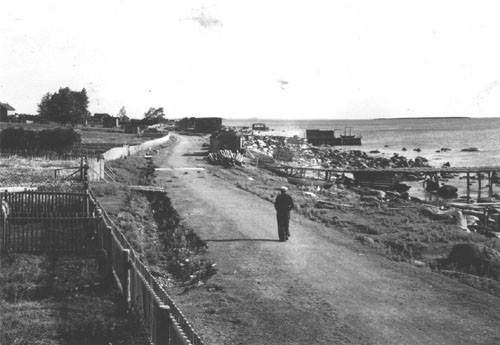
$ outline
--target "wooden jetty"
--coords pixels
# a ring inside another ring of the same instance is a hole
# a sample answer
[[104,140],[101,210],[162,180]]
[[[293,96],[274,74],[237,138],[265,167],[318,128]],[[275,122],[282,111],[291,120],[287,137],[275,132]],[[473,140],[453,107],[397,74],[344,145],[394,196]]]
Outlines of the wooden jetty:
[[[482,188],[488,187],[487,193],[488,197],[492,197],[493,193],[493,178],[497,172],[500,174],[500,166],[459,167],[441,167],[443,168],[427,167],[397,168],[327,168],[299,167],[284,165],[267,165],[266,168],[280,175],[284,176],[313,179],[327,181],[331,181],[339,175],[348,173],[357,174],[355,173],[371,174],[376,178],[377,176],[387,181],[387,176],[393,176],[397,174],[403,175],[407,174],[418,175],[422,174],[427,175],[435,175],[444,173],[453,174],[466,174],[466,182],[467,188],[466,190],[467,202],[471,202],[471,181],[476,174],[478,183],[477,196],[477,200],[480,201],[482,196]],[[486,180],[486,185],[483,187],[483,180]],[[486,175],[483,179],[483,174]]]

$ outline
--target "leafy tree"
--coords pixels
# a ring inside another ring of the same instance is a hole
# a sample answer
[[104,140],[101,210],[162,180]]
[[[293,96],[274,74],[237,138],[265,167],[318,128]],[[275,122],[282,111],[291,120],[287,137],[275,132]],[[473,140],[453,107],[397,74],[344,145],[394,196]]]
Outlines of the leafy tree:
[[157,108],[151,107],[144,115],[144,119],[147,124],[155,124],[163,121],[165,116],[163,107]]
[[72,124],[84,123],[89,114],[87,107],[88,107],[88,98],[86,90],[82,88],[81,92],[73,91],[67,87],[64,88],[60,88],[57,93],[52,94],[48,93],[42,97],[42,99],[38,107],[38,113],[43,120],[52,121],[67,124],[67,123]]
[[129,116],[128,118],[126,110],[124,106],[122,106],[117,115],[117,116],[120,120],[121,121],[127,121],[129,120]]

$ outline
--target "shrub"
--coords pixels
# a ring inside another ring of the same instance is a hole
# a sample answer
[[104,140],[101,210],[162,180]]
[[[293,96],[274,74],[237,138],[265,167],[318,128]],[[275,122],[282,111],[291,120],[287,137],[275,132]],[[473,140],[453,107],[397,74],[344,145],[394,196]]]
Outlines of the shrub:
[[6,128],[0,132],[0,148],[14,150],[37,151],[42,150],[60,152],[66,152],[70,151],[81,143],[81,136],[71,128],[59,128],[42,130],[40,131],[26,130],[22,128]]

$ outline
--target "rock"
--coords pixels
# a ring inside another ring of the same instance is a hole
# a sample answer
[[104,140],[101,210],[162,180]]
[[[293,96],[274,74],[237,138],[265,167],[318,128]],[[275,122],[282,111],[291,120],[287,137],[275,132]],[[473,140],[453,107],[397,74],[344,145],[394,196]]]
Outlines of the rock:
[[465,148],[460,151],[462,152],[478,152],[479,150],[478,148],[474,147],[468,147],[470,148]]
[[318,197],[315,193],[304,191],[306,192],[303,192],[304,195],[310,197],[314,198],[318,198]]
[[397,183],[394,187],[394,188],[397,192],[402,193],[406,192],[412,187],[402,183]]
[[421,152],[421,149],[419,148],[414,148],[413,150],[416,152]]
[[444,264],[450,267],[454,267],[481,275],[485,275],[492,276],[497,279],[500,277],[500,252],[494,249],[474,243],[463,243],[454,245]]
[[404,147],[400,150],[405,151],[406,151],[408,150]]
[[359,239],[362,243],[371,246],[375,246],[375,242],[374,239],[368,236],[360,236]]
[[449,148],[444,147],[439,150],[442,152],[447,152],[452,150]]
[[417,175],[413,174],[406,174],[404,179],[407,181],[417,181],[421,179],[421,177]]
[[415,163],[415,167],[423,167],[428,166],[428,161],[425,157],[417,156],[414,161]]
[[381,152],[378,150],[372,150],[368,152],[372,154],[377,154]]
[[457,188],[451,185],[444,185],[440,187],[437,192],[438,195],[444,198],[456,198],[457,196]]
[[426,265],[426,263],[422,261],[417,260],[413,260],[412,263],[414,265],[417,267],[425,267]]

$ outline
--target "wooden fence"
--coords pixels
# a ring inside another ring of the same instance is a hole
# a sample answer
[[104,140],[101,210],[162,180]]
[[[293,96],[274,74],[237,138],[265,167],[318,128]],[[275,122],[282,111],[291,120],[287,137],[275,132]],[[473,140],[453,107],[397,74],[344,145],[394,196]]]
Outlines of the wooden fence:
[[10,158],[16,156],[29,159],[61,160],[79,160],[83,156],[91,158],[97,158],[101,156],[103,152],[100,150],[92,150],[80,149],[74,150],[70,152],[58,152],[42,150],[20,150],[4,149],[0,149],[0,158]]
[[26,192],[12,193],[5,192],[0,194],[0,200],[5,200],[9,205],[11,217],[89,217],[95,214],[95,203],[92,202],[88,193],[73,193],[51,192],[25,191]]
[[139,257],[128,241],[103,208],[99,204],[97,200],[91,195],[92,200],[95,204],[100,215],[97,232],[100,245],[104,250],[109,273],[114,277],[123,296],[124,302],[130,309],[134,311],[142,322],[152,344],[157,345],[169,344],[176,345],[203,345],[203,342],[177,306],[165,290],[151,274],[149,270]]
[[91,193],[18,192],[20,193],[0,193],[0,200],[5,200],[9,210],[0,212],[0,252],[45,253],[55,253],[97,255],[101,257],[101,271],[114,279],[123,297],[123,301],[128,309],[132,310],[142,323],[152,345],[203,345],[202,341],[171,298],[149,271],[120,230],[112,221],[109,216]]
[[0,252],[42,253],[51,252],[58,253],[88,253],[97,251],[97,240],[95,210],[95,205],[90,202],[90,197],[88,193],[67,193],[25,191],[14,193],[4,192],[0,194],[0,199],[7,208],[0,214]]
[[96,219],[88,217],[53,217],[49,218],[31,217],[8,217],[5,219],[0,218],[3,224],[0,226],[1,242],[0,252],[33,253],[79,254],[91,254],[96,252],[97,246]]

